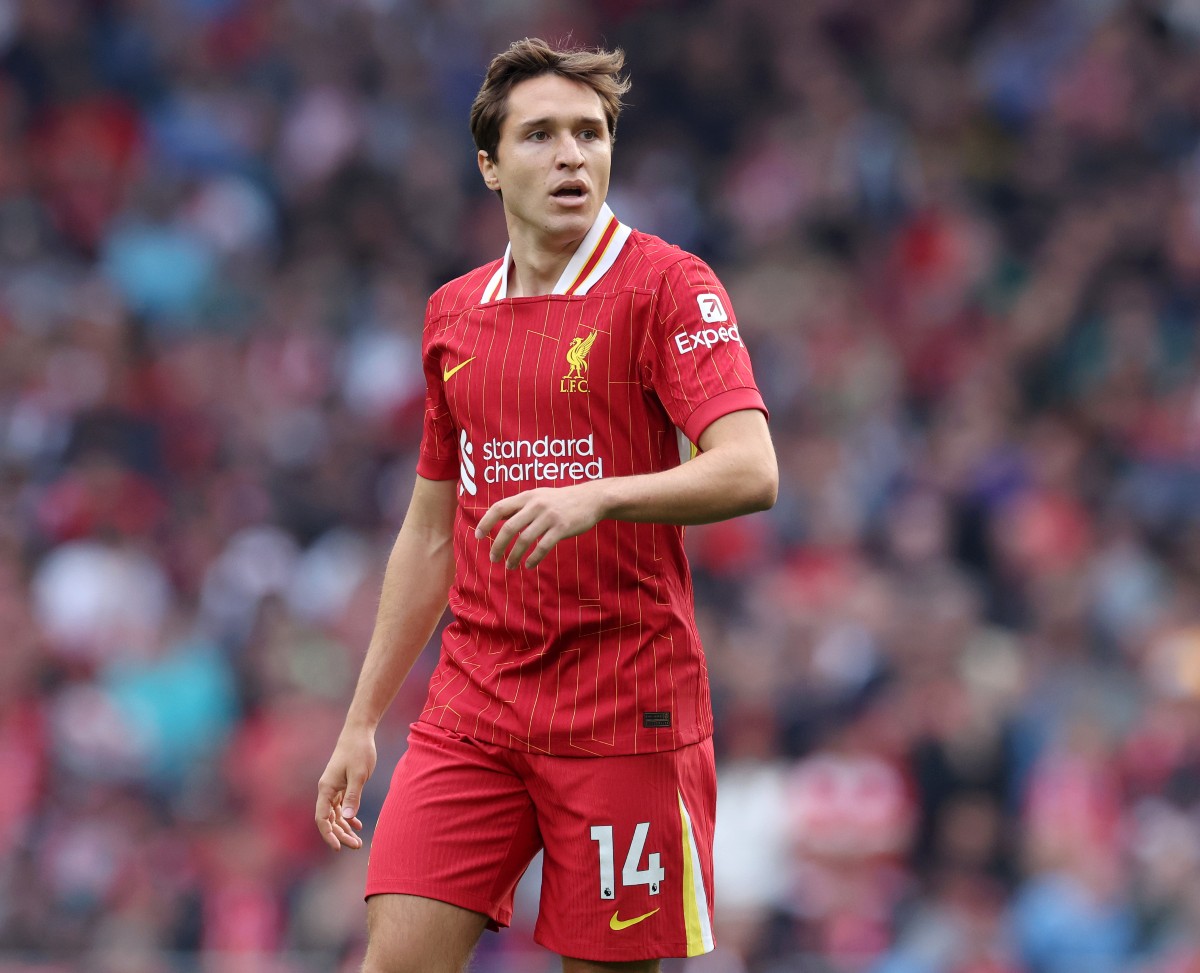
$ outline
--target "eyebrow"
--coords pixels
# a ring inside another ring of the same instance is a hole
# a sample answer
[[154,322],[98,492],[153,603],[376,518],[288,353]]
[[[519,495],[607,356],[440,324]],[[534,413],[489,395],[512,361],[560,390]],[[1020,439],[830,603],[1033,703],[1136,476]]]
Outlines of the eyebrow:
[[[551,116],[547,116],[518,122],[517,127],[524,129],[532,129],[548,127],[562,120]],[[582,116],[571,120],[577,125],[602,129],[606,127],[604,119],[596,116]]]

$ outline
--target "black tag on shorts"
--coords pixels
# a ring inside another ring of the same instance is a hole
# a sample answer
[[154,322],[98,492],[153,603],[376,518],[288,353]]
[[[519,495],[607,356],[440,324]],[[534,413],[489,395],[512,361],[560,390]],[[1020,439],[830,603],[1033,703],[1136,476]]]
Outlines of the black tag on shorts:
[[669,711],[648,711],[643,713],[643,728],[669,728],[671,725],[671,715]]

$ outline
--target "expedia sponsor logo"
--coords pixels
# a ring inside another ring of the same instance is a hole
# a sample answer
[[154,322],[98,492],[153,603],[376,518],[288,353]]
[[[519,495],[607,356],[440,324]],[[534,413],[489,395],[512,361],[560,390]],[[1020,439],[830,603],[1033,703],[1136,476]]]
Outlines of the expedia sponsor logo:
[[588,392],[588,385],[586,374],[589,366],[587,359],[598,333],[594,331],[586,336],[574,337],[566,353],[566,358],[569,368],[568,373],[560,380],[560,392]]
[[708,324],[721,323],[728,320],[728,315],[719,296],[712,293],[706,293],[697,296],[697,301],[703,321]]
[[[516,483],[520,484],[571,482],[601,479],[604,475],[603,458],[595,456],[593,435],[577,439],[553,438],[548,436],[530,440],[505,440],[493,439],[484,443],[481,452],[482,477],[487,484]],[[474,481],[469,492],[474,493]]]
[[703,329],[692,334],[685,332],[676,335],[674,339],[680,354],[685,354],[700,348],[710,348],[717,344],[730,342],[741,343],[740,335],[737,323],[727,327]]

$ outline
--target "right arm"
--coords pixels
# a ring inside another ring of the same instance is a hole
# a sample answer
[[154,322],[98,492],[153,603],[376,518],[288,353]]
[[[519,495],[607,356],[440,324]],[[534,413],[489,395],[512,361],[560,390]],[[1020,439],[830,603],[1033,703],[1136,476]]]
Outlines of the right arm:
[[452,540],[456,501],[456,480],[431,480],[418,476],[410,505],[388,560],[374,629],[346,720],[329,762],[319,781],[315,821],[324,840],[335,850],[361,847],[362,841],[354,832],[363,826],[356,816],[363,786],[376,765],[374,735],[378,724],[433,632],[446,606],[454,569]]

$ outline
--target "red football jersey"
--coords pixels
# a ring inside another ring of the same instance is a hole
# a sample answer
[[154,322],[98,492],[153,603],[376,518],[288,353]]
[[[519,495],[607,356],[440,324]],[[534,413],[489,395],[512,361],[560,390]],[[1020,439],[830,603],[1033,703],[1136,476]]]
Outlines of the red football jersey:
[[509,255],[439,288],[428,304],[423,345],[428,404],[418,473],[428,479],[458,479],[459,505],[454,528],[455,579],[449,596],[452,615],[421,719],[495,744],[555,755],[606,755],[671,750],[709,737],[712,723],[706,667],[694,620],[692,587],[680,527],[606,520],[580,536],[561,541],[535,569],[509,569],[489,561],[490,539],[476,539],[475,528],[492,503],[534,487],[563,487],[593,479],[664,471],[691,457],[692,445],[711,421],[735,410],[764,408],[727,294],[712,271],[696,256],[621,224],[605,205],[551,295],[507,298]]

